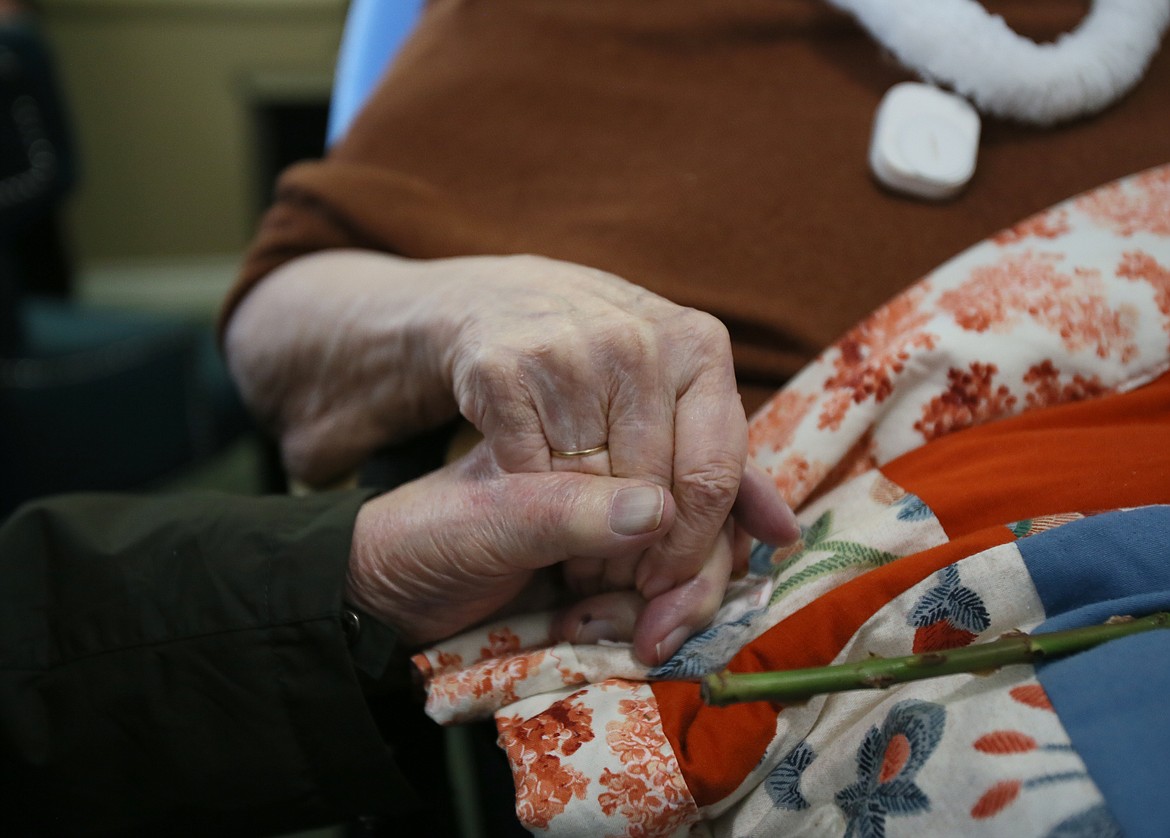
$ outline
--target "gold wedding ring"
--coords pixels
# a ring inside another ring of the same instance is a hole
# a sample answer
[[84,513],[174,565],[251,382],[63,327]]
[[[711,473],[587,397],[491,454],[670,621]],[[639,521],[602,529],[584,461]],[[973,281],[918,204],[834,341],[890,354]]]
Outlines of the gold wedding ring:
[[565,451],[549,449],[552,457],[568,459],[584,457],[599,453],[606,451],[608,447],[607,442],[600,445],[586,449]]

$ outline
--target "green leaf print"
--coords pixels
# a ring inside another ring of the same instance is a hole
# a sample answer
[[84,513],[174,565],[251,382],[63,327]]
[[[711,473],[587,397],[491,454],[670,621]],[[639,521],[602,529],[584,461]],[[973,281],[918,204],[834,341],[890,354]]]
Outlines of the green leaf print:
[[832,523],[832,511],[830,510],[825,512],[810,526],[803,533],[803,540],[806,550],[814,547],[827,537],[830,531]]
[[836,572],[848,569],[871,569],[889,563],[899,556],[860,543],[840,540],[828,540],[832,522],[832,511],[827,511],[804,531],[802,549],[778,564],[772,573],[775,577],[811,552],[824,552],[832,554],[798,571],[776,586],[770,597],[769,605],[774,604],[786,594],[815,580]]
[[1032,519],[1026,519],[1009,525],[1008,528],[1016,538],[1024,538],[1030,533],[1032,526]]

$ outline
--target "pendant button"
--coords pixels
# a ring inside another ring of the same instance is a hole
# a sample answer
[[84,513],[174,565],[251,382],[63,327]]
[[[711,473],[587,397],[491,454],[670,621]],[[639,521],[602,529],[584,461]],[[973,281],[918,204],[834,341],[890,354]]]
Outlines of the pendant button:
[[963,98],[927,84],[905,82],[892,87],[883,98],[876,114],[869,152],[870,165],[876,178],[893,191],[931,200],[943,200],[957,195],[974,175],[980,132],[980,118],[974,108]]

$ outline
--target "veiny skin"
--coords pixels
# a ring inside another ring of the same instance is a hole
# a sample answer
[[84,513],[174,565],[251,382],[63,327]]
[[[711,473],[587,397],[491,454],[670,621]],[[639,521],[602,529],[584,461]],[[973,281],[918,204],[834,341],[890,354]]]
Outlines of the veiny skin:
[[[565,576],[572,588],[587,597],[617,590],[637,590],[624,607],[638,610],[633,635],[637,656],[655,664],[711,619],[746,543],[736,526],[773,544],[795,539],[795,522],[768,479],[744,479],[747,447],[746,419],[737,394],[728,335],[719,320],[693,309],[683,308],[606,272],[536,256],[484,256],[421,261],[362,251],[329,251],[293,260],[263,280],[235,310],[225,332],[228,361],[248,403],[276,431],[289,474],[309,484],[325,484],[353,470],[376,449],[462,414],[482,432],[493,468],[510,475],[568,472],[633,479],[661,487],[670,494],[673,509],[669,526],[640,551],[598,555],[562,550]],[[591,448],[605,442],[607,450],[584,458],[554,459],[549,451]],[[541,513],[539,499],[524,495],[534,521]]]

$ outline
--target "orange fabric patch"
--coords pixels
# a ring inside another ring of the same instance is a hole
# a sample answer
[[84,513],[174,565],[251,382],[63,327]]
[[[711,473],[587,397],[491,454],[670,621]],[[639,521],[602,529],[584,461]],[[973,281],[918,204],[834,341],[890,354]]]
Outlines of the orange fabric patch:
[[949,435],[893,460],[880,469],[892,481],[921,498],[937,516],[951,538],[989,526],[1060,513],[1087,512],[1170,502],[1170,373],[1132,392],[1042,409]]
[[[923,579],[966,556],[1014,540],[1008,528],[996,526],[901,559],[865,574],[814,600],[745,646],[727,665],[730,672],[752,672],[820,666],[830,663],[862,624],[890,600]],[[779,705],[759,702],[741,704],[720,708],[703,704],[697,683],[669,681],[651,684],[659,707],[664,728],[695,801],[700,807],[710,805],[730,795],[758,763],[775,734]]]

